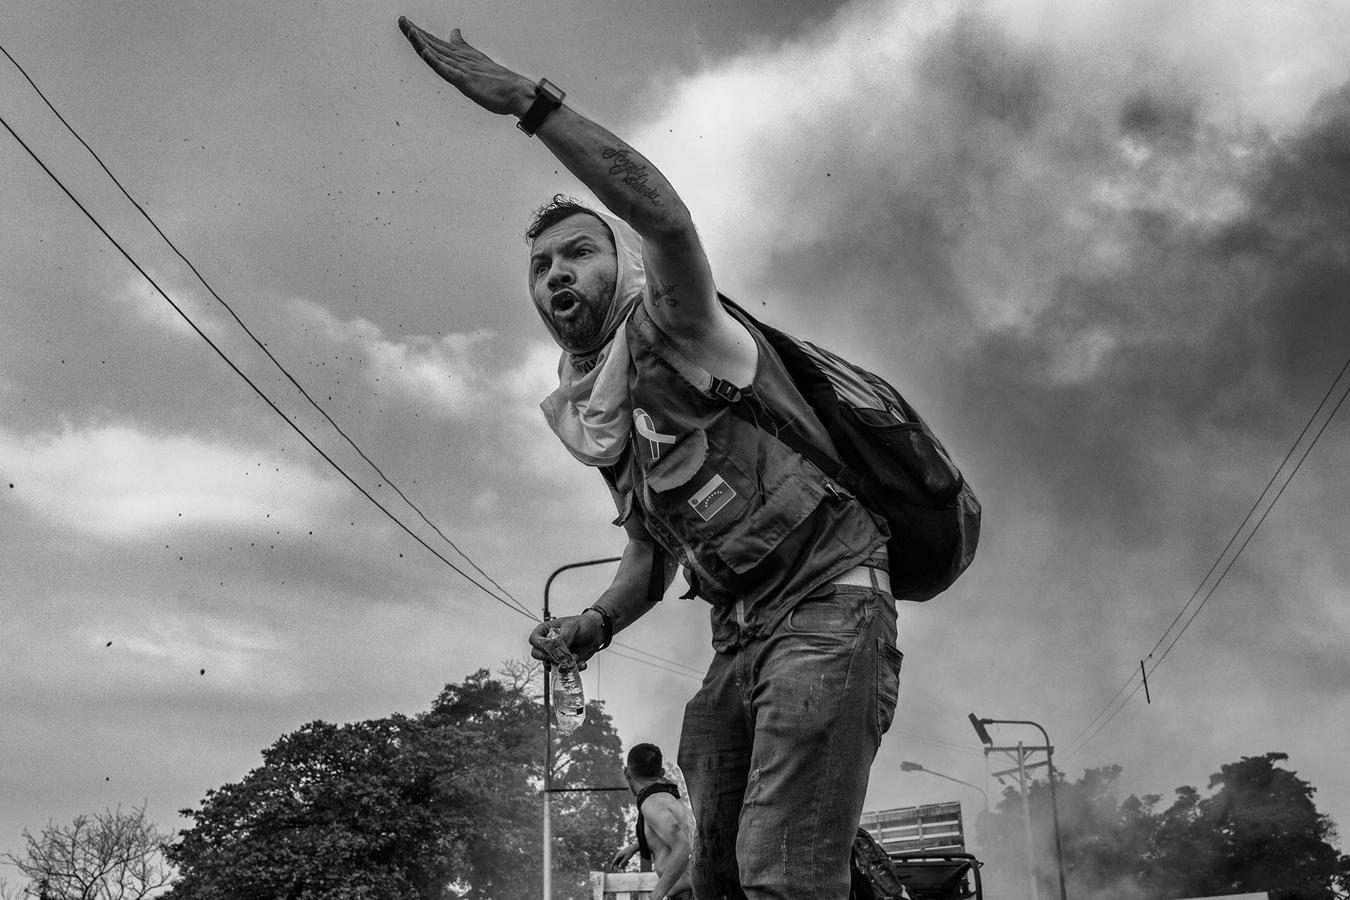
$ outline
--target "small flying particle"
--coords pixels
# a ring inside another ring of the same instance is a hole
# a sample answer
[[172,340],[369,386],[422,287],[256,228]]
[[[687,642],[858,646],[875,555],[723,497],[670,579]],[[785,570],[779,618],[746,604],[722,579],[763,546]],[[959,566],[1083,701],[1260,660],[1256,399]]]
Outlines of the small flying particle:
[[204,676],[206,670],[204,668],[200,669],[199,674]]
[[106,643],[105,647],[111,647],[113,643],[111,640]]

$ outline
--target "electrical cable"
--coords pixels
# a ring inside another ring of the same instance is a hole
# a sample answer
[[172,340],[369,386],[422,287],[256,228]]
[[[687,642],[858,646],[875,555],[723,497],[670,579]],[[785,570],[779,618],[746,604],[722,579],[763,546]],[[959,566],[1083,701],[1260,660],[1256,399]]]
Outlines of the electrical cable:
[[698,669],[648,651],[643,650],[615,641],[610,644],[610,648],[621,648],[630,652],[641,654],[650,658],[686,670],[677,674],[688,674],[701,680],[704,673]]
[[[1266,485],[1253,504],[1210,568],[1202,578],[1196,589],[1149,651],[1146,658],[1152,658],[1154,653],[1163,642],[1168,634],[1199,594],[1205,582],[1218,567],[1224,556],[1237,539],[1242,529],[1248,522],[1295,451],[1299,443],[1307,433],[1336,386],[1350,367],[1350,357],[1346,361],[1304,426],[1291,444],[1289,449],[1272,474]],[[1336,415],[1334,410],[1330,416]],[[1313,443],[1317,442],[1315,437]],[[1288,477],[1292,478],[1293,473]]]
[[[654,661],[634,656],[617,649],[618,645],[611,645],[605,652],[619,657],[648,665],[654,668],[661,669],[670,673],[695,680],[701,680],[702,676],[698,675],[672,667],[666,666]],[[645,651],[633,651],[637,653],[642,653]]]
[[[0,115],[0,122],[26,152],[32,157],[48,176],[67,196],[137,271],[170,305],[178,314],[221,358],[233,371],[241,377],[250,388],[298,434],[308,444],[345,479],[406,533],[430,552],[437,558],[463,577],[470,583],[507,608],[524,616],[534,621],[539,621],[539,617],[533,613],[519,605],[519,601],[507,594],[510,598],[510,602],[498,596],[482,584],[470,576],[430,545],[422,538],[414,532],[377,499],[358,483],[334,460],[326,453],[311,439],[262,391],[260,387],[251,380],[205,333],[186,313],[182,308],[178,306],[160,286],[129,253],[103,226],[91,212],[81,203],[60,179],[14,130],[4,118]],[[629,653],[615,652],[617,656],[660,669],[685,677],[700,680],[702,676],[690,667],[686,667],[675,661],[666,659],[646,651],[622,645],[615,645],[629,649]],[[0,51],[9,56],[8,52],[0,45]],[[481,569],[475,564],[473,567],[481,573]],[[455,545],[442,535],[445,540],[453,546]],[[184,262],[193,267],[190,262],[184,258]],[[457,552],[464,556],[463,552],[456,547]],[[221,300],[220,302],[228,308],[228,304]],[[378,468],[372,463],[370,464],[379,472]],[[643,659],[643,655],[653,659]],[[166,236],[164,241],[171,243]],[[671,668],[679,665],[681,669]],[[494,585],[497,583],[488,578]],[[91,148],[90,152],[96,157]],[[661,663],[651,661],[655,659]],[[664,662],[670,665],[659,664]],[[427,522],[435,528],[434,524]],[[243,322],[239,323],[243,328]],[[413,505],[409,500],[409,506]],[[133,206],[136,201],[132,200]],[[112,177],[110,171],[108,176]],[[473,565],[471,559],[469,564]],[[178,252],[176,247],[174,252]],[[282,368],[278,362],[278,367]],[[438,534],[440,529],[436,529]]]
[[[30,156],[94,225],[188,324],[257,394],[331,466],[392,521],[441,561],[497,602],[533,621],[541,620],[489,576],[431,521],[355,443],[303,388],[211,286],[192,263],[133,198],[96,152],[70,125],[6,48],[0,45],[0,50],[21,73],[53,113],[90,154],[122,193],[250,337],[305,398],[419,516],[476,571],[505,595],[504,599],[467,574],[415,533],[392,512],[358,483],[296,425],[205,333],[116,240],[1,116],[0,122]],[[621,657],[690,678],[701,680],[703,674],[678,662],[635,648],[618,645],[629,650],[629,654],[617,653]]]
[[[504,595],[499,597],[433,548],[358,483],[296,425],[187,315],[116,240],[37,155],[0,116],[0,121],[16,140],[94,225],[208,345],[294,430],[331,466],[401,529],[454,571],[502,605],[535,621],[539,619],[478,565],[448,536],[405,493],[356,443],[291,374],[160,227],[149,213],[139,204],[93,148],[63,116],[21,64],[0,43],[0,51],[20,73],[48,108],[68,131],[84,148],[123,195],[256,345],[304,398],[409,507],[475,571]],[[702,680],[702,673],[677,661],[616,642],[612,647],[627,650],[614,655],[696,680]]]
[[969,747],[955,743],[920,737],[891,729],[888,734],[901,739],[928,745],[938,748],[971,755],[983,755],[982,751],[974,750]]
[[[1212,597],[1282,496],[1308,456],[1350,395],[1349,385],[1325,418],[1252,527],[1190,615],[1146,672],[1133,671],[1104,707],[1066,746],[1065,760],[1079,752],[1118,715],[1143,686],[1145,675],[1151,675],[1161,664]],[[1334,393],[1336,388],[1350,368],[1350,357],[1348,357],[1268,481],[1229,540],[1186,603],[1163,632],[1145,659],[1153,660],[1155,653],[1203,590],[1206,582],[1218,568],[1272,488]],[[1112,706],[1132,684],[1134,688],[1112,711]],[[1107,716],[1084,740],[1079,741],[1103,716]]]
[[15,131],[1,114],[0,123],[53,181],[121,254],[235,373],[313,449],[355,488],[412,538],[473,585],[504,606],[529,618],[536,619],[533,614],[504,600],[457,566],[413,531],[353,478],[323,450],[262,391],[186,313],[74,195],[61,180]]
[[1309,454],[1350,394],[1350,386],[1341,397],[1311,441],[1275,495],[1204,598],[1148,671],[1150,675],[1169,653],[1217,589],[1219,585],[1227,575],[1244,549],[1254,536],[1285,491]]
[[138,203],[92,147],[73,127],[54,105],[21,64],[0,43],[0,51],[11,62],[64,127],[87,151],[122,194],[150,225],[160,237],[187,266],[207,290],[226,310],[244,332],[310,404],[409,507],[443,540],[479,574],[526,614],[533,615],[501,585],[493,579],[450,539],[356,443],[305,389],[244,322],[228,302],[221,297],[197,268],[165,233],[145,209]]

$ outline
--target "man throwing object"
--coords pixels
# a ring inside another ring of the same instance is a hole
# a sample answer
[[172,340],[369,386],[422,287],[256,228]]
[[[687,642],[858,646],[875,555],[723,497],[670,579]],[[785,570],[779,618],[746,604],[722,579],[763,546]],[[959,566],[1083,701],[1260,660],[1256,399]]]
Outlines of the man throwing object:
[[[694,592],[710,604],[715,655],[701,688],[686,706],[679,754],[697,823],[688,873],[697,899],[845,900],[849,891],[849,852],[861,816],[870,765],[894,713],[901,656],[896,646],[896,612],[886,576],[886,524],[770,432],[789,420],[821,447],[832,446],[824,429],[758,331],[722,303],[691,214],[664,176],[634,148],[564,103],[561,89],[504,68],[464,41],[457,28],[443,40],[400,18],[400,26],[427,66],[485,111],[512,116],[600,200],[615,218],[560,197],[540,209],[529,229],[528,291],[544,325],[563,351],[558,388],[542,403],[547,421],[575,458],[603,472],[628,540],[614,581],[583,614],[553,620],[571,650],[584,661],[651,608],[682,564]],[[734,413],[727,399],[737,395],[753,405],[758,425]],[[529,635],[536,657],[542,658],[547,625]]]

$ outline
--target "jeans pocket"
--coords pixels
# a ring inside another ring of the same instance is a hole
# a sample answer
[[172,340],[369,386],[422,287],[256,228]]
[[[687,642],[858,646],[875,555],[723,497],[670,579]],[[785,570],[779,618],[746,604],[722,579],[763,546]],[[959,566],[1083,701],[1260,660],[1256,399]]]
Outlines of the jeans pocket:
[[862,626],[866,612],[863,604],[857,595],[833,586],[828,593],[816,593],[800,600],[789,613],[786,624],[786,631],[799,634],[856,634]]
[[889,637],[879,637],[878,642],[877,675],[877,695],[876,700],[878,735],[884,735],[892,724],[898,702],[899,677],[903,659],[903,654]]

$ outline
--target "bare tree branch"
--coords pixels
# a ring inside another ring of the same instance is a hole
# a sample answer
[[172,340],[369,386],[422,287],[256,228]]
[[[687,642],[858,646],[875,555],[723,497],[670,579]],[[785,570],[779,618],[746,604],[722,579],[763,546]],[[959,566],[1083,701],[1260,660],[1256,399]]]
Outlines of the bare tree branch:
[[[170,838],[147,821],[143,804],[125,813],[120,807],[91,815],[79,815],[68,825],[48,824],[37,837],[27,830],[23,832],[25,847],[21,856],[8,851],[0,859],[12,863],[29,881],[28,894],[56,900],[147,900],[165,889],[174,877],[163,851]],[[4,886],[0,883],[0,900],[8,900]]]

